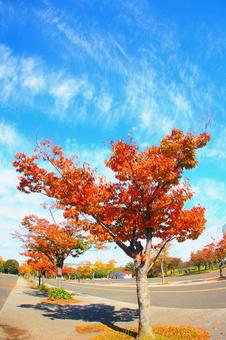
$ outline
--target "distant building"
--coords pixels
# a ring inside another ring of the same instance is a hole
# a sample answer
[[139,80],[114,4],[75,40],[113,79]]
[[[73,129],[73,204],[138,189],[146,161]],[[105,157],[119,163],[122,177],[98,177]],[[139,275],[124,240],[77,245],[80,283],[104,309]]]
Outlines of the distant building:
[[110,277],[113,279],[131,279],[132,277],[132,273],[130,271],[122,270],[121,271],[113,272],[110,274]]

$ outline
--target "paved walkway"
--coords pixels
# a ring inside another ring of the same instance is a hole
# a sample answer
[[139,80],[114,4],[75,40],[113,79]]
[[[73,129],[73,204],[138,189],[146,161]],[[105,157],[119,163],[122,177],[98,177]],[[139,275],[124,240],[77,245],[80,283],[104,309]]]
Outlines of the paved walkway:
[[[75,330],[75,325],[87,322],[101,322],[105,324],[112,325],[116,323],[124,326],[136,322],[137,318],[136,304],[123,303],[111,300],[83,295],[77,297],[82,302],[74,306],[51,305],[41,302],[44,298],[43,294],[32,288],[29,285],[23,278],[19,278],[17,285],[10,294],[0,313],[0,339],[31,340],[84,340],[90,338],[90,336],[77,334]],[[153,307],[153,324],[190,325],[204,328],[209,330],[212,335],[211,339],[218,340],[226,339],[226,309],[213,309],[209,310],[165,308]]]

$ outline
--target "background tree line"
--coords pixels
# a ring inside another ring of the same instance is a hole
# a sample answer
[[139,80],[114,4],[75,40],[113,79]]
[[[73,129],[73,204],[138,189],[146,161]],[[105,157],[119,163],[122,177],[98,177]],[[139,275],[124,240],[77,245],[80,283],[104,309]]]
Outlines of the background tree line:
[[17,260],[13,259],[9,259],[5,261],[4,261],[3,257],[0,256],[0,273],[13,274],[18,274],[18,272],[19,264]]

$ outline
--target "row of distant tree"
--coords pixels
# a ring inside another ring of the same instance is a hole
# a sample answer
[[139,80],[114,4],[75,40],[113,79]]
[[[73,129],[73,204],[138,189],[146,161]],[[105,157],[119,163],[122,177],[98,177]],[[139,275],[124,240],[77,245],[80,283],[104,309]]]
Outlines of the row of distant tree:
[[[200,250],[191,253],[189,261],[184,262],[181,258],[169,256],[168,248],[165,250],[156,262],[152,269],[149,273],[149,277],[153,277],[162,276],[164,280],[164,276],[179,275],[189,274],[195,271],[199,272],[202,270],[212,270],[218,268],[220,269],[220,276],[223,276],[222,269],[225,263],[226,253],[226,235],[222,240],[207,245]],[[62,275],[67,279],[79,279],[109,278],[114,271],[126,270],[132,273],[133,277],[135,274],[135,267],[132,261],[128,263],[123,267],[116,267],[116,261],[111,260],[107,263],[102,262],[101,260],[98,260],[92,264],[90,261],[82,262],[74,268],[66,265],[62,267]],[[35,275],[42,279],[46,276],[55,276],[57,272],[56,266],[52,264],[45,255],[35,253],[35,256],[29,258],[25,264],[19,267],[19,273],[26,276]],[[7,264],[6,268],[8,268],[8,264],[18,262],[14,260],[9,260],[5,262]],[[4,269],[9,272],[13,269]]]
[[[149,277],[154,277],[164,275],[168,276],[177,275],[183,275],[200,272],[208,270],[220,269],[220,276],[223,276],[223,268],[226,264],[226,235],[224,238],[218,242],[209,244],[205,246],[201,249],[195,252],[192,252],[189,261],[182,261],[182,259],[177,257],[172,257],[167,254],[161,255],[149,273]],[[125,266],[125,269],[131,271],[134,276],[135,274],[135,267],[132,261]]]
[[204,268],[205,269],[214,269],[217,265],[219,268],[220,272],[220,276],[223,276],[223,270],[222,272],[223,267],[226,262],[226,233],[220,241],[209,244],[202,248],[202,249],[192,253],[190,259],[189,264],[197,267],[199,271],[203,266]]
[[[65,279],[85,279],[104,278],[108,278],[113,271],[117,269],[116,265],[116,261],[112,260],[106,263],[98,260],[92,264],[90,261],[82,262],[78,265],[74,267],[64,265],[62,270],[62,274]],[[49,262],[49,264],[44,257],[39,262],[27,260],[27,262],[20,266],[19,269],[20,274],[28,277],[32,275],[38,276],[40,279],[40,283],[44,281],[44,277],[56,276],[57,268]]]
[[14,274],[18,274],[19,268],[19,264],[17,260],[13,259],[9,259],[4,261],[4,260],[0,255],[0,273]]

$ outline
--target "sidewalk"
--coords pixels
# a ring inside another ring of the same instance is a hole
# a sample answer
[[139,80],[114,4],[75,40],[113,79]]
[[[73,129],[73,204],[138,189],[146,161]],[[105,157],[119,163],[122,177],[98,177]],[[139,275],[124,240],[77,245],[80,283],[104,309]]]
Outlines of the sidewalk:
[[[0,313],[0,339],[33,340],[82,340],[88,339],[92,336],[77,334],[75,328],[76,324],[80,324],[89,322],[111,324],[117,323],[123,327],[136,323],[137,317],[137,306],[134,304],[122,303],[108,299],[104,299],[85,295],[76,296],[81,302],[75,305],[51,305],[41,302],[45,297],[35,289],[30,288],[29,284],[22,278],[20,277],[15,288],[13,289],[8,298]],[[225,321],[226,315],[226,309],[183,309],[152,307],[153,320],[153,324],[178,325],[189,325],[204,328],[210,331],[212,335],[211,339],[218,340],[226,339],[226,325]]]

